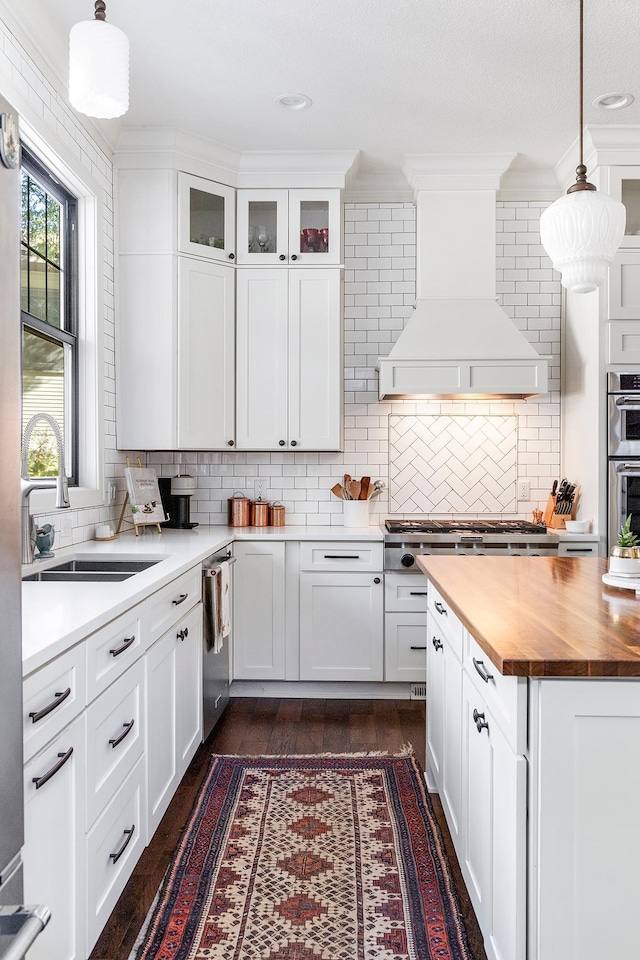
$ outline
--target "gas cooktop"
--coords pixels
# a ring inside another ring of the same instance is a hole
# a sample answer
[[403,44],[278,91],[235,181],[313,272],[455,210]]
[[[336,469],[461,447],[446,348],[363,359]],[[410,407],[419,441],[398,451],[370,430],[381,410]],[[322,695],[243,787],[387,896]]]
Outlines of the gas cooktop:
[[389,533],[416,534],[457,533],[480,533],[507,534],[511,533],[542,534],[546,532],[546,526],[519,519],[509,520],[487,520],[479,519],[457,520],[405,520],[385,519],[385,527]]

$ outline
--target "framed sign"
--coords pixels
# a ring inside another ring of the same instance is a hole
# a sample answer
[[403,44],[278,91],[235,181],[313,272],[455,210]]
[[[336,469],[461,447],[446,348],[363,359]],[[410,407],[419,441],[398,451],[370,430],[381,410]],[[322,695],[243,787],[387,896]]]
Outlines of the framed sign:
[[4,165],[9,168],[13,169],[19,167],[20,157],[20,147],[17,117],[12,114],[4,113],[0,115],[0,157]]
[[154,470],[150,468],[127,466],[124,470],[126,485],[133,523],[137,525],[141,525],[162,523],[166,519],[160,495],[157,476]]

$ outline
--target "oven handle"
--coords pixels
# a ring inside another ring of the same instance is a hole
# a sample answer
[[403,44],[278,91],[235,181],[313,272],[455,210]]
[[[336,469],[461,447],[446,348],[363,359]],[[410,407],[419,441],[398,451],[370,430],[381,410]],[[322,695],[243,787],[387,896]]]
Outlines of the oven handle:
[[633,476],[640,475],[640,464],[628,463],[624,463],[616,464],[615,470],[618,477],[627,476]]
[[640,410],[640,401],[635,397],[620,396],[615,398],[615,407],[622,408],[629,410]]

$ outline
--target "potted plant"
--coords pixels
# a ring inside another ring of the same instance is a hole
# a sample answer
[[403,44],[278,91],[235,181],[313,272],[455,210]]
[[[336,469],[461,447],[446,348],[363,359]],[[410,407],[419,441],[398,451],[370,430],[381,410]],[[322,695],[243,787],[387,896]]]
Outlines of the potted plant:
[[632,515],[629,514],[619,532],[616,545],[612,547],[609,563],[609,573],[616,576],[640,577],[640,541],[637,535],[631,531],[631,523]]

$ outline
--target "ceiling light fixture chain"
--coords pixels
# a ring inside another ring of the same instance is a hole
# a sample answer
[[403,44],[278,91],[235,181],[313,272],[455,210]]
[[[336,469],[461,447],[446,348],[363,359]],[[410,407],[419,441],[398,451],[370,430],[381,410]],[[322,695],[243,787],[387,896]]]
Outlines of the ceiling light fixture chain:
[[560,271],[562,285],[574,293],[592,292],[606,280],[609,267],[621,242],[626,222],[626,211],[623,204],[604,193],[597,191],[595,186],[587,181],[587,170],[584,159],[584,0],[579,0],[579,161],[576,171],[576,182],[570,186],[566,193],[544,211],[540,220],[541,243],[552,261],[554,269]]

